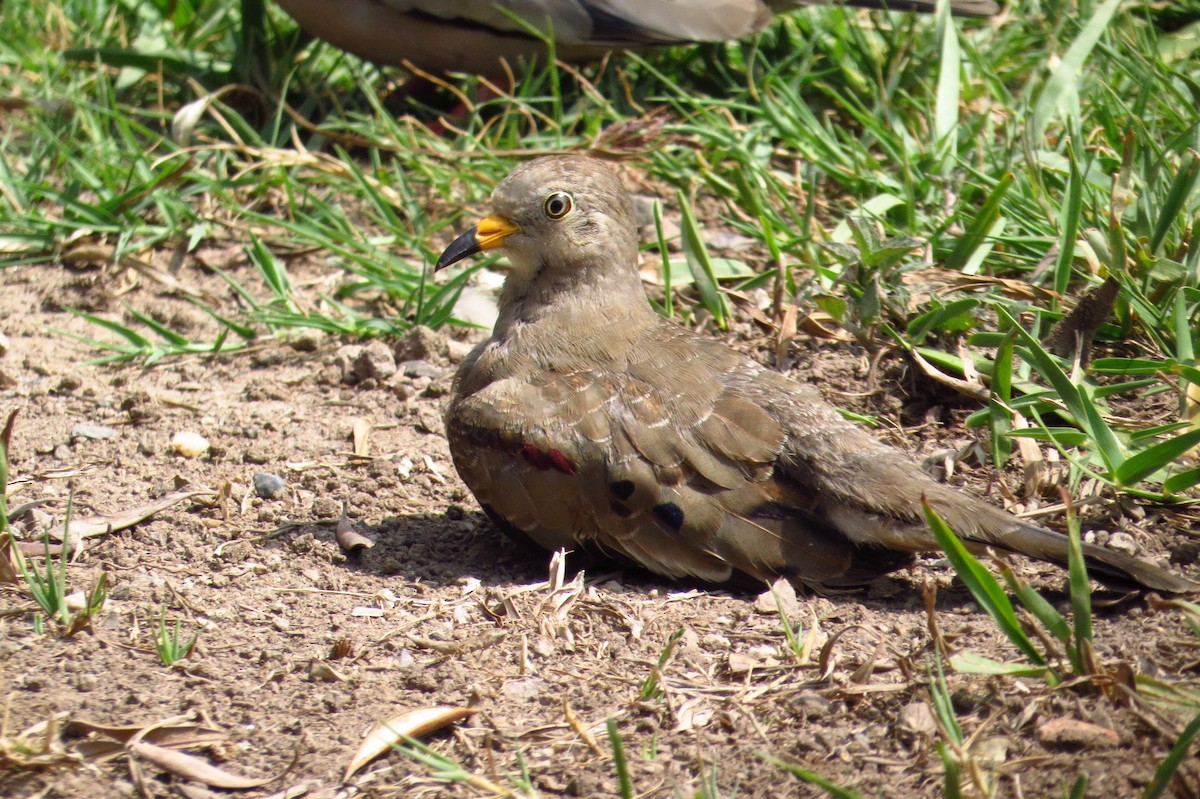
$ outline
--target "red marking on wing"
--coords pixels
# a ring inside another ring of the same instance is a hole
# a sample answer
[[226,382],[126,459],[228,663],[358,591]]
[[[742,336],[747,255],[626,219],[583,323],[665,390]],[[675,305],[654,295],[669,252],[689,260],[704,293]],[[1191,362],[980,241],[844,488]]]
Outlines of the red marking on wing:
[[553,467],[559,471],[568,475],[573,475],[577,472],[572,462],[568,459],[558,450],[551,449],[548,454],[549,460]]
[[522,455],[531,465],[540,470],[554,469],[568,475],[574,475],[576,471],[574,464],[559,451],[554,448],[545,453],[532,444],[524,444],[520,451]]
[[532,444],[524,444],[521,449],[521,453],[528,462],[536,468],[540,470],[548,470],[551,466],[548,456]]

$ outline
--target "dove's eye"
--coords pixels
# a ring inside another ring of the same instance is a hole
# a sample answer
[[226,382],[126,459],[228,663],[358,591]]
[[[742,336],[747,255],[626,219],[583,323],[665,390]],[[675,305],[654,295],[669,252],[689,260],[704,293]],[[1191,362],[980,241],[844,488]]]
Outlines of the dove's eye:
[[573,208],[573,201],[570,195],[564,192],[556,192],[548,195],[544,202],[544,211],[549,218],[555,220],[560,219],[567,215]]

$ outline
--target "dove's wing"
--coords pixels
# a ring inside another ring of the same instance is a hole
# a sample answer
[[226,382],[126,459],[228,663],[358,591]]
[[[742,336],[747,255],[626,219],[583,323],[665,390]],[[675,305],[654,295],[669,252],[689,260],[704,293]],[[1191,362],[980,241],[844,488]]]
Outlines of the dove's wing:
[[[592,545],[661,574],[724,581],[735,569],[763,579],[783,574],[817,585],[859,583],[911,561],[911,552],[856,545],[825,522],[819,496],[803,492],[793,481],[776,479],[776,466],[788,434],[771,412],[738,388],[763,368],[727,348],[664,321],[653,346],[623,354],[619,369],[556,367],[493,380],[465,393],[458,391],[447,412],[447,430],[457,470],[490,515],[549,549]],[[476,385],[469,362],[458,385]]]

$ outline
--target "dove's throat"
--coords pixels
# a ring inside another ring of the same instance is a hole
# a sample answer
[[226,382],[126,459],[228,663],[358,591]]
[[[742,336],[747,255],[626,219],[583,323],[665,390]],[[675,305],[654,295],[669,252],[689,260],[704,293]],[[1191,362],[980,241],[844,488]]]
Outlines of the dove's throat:
[[580,269],[571,274],[546,266],[526,281],[517,269],[509,274],[499,304],[499,314],[488,349],[513,374],[527,368],[569,371],[592,368],[608,369],[623,368],[633,350],[644,345],[647,336],[661,321],[648,302],[635,272],[627,275]]
[[578,333],[581,325],[589,330],[596,328],[618,332],[622,327],[640,331],[655,323],[656,316],[642,289],[640,277],[635,267],[620,267],[583,258],[573,263],[540,259],[526,263],[513,256],[513,267],[506,280],[499,302],[499,314],[495,329],[496,335],[503,335],[513,326],[536,325],[556,330],[559,337],[572,337]]

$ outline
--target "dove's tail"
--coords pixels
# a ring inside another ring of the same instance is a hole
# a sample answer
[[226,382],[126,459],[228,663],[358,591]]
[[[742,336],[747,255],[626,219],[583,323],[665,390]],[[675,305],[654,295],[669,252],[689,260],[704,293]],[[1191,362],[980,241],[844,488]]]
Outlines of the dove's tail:
[[[912,11],[924,13],[934,13],[936,6],[935,0],[767,0],[767,5],[772,7],[776,14],[793,7],[820,4],[836,4],[871,9],[878,9],[894,11]],[[976,17],[988,17],[996,15],[1000,10],[1000,4],[991,0],[950,0],[951,13],[957,16]]]
[[[1084,543],[1081,548],[1089,573],[1104,582],[1136,586],[1171,593],[1188,593],[1200,591],[1200,583],[1171,572],[1148,561],[1095,545]],[[1068,562],[1069,540],[1066,535],[1037,526],[1018,521],[998,535],[964,536],[966,540],[1065,566]]]

